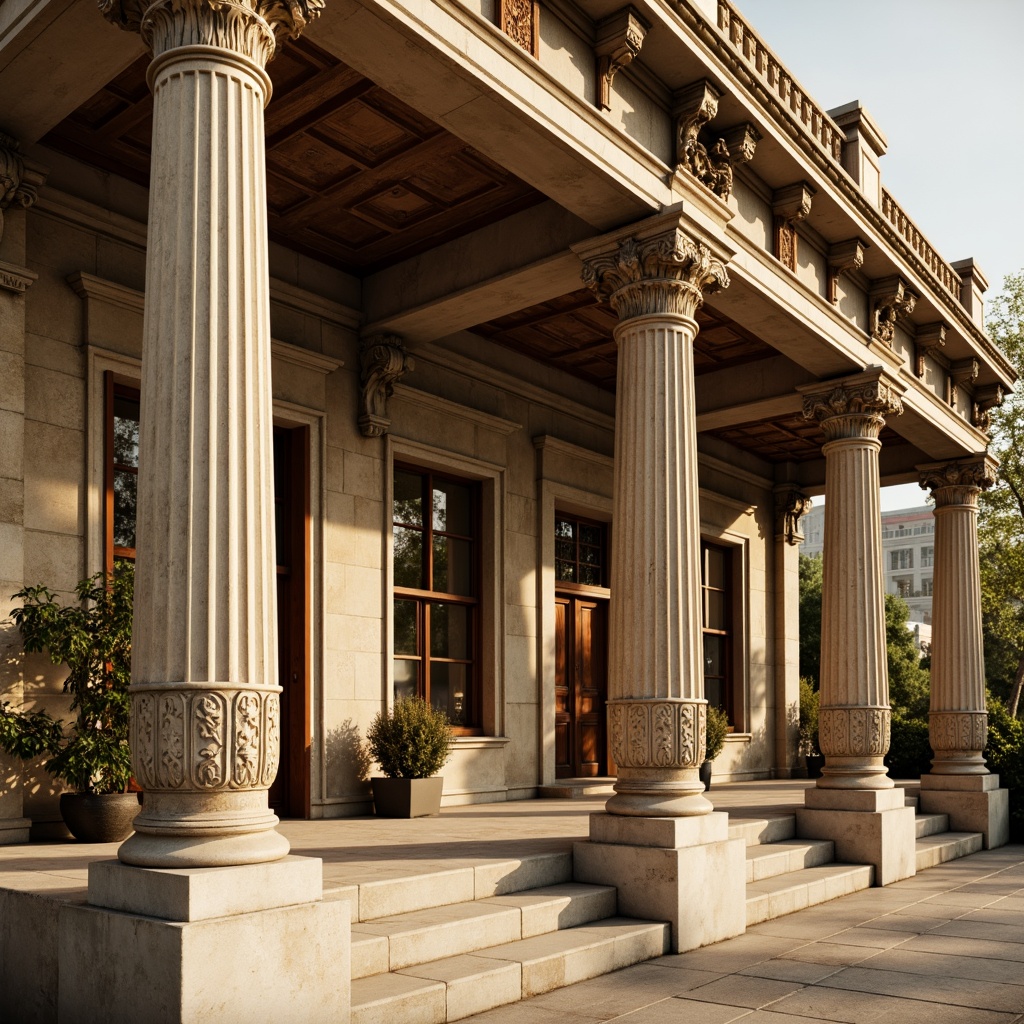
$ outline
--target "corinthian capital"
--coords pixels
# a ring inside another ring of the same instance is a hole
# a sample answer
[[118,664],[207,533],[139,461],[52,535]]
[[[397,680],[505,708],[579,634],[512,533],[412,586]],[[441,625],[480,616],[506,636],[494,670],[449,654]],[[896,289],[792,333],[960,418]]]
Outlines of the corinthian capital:
[[885,417],[903,413],[901,397],[906,387],[880,370],[871,370],[839,381],[806,386],[799,389],[803,396],[803,414],[805,419],[818,421],[829,441],[845,438],[877,438],[885,422]]
[[631,236],[617,244],[612,251],[584,258],[582,276],[584,284],[601,300],[607,300],[622,321],[645,315],[671,313],[693,317],[705,294],[728,286],[729,280],[725,267],[704,242],[690,238],[679,226],[644,237]]
[[320,15],[326,0],[98,0],[100,11],[105,18],[122,29],[138,32],[155,56],[180,46],[205,45],[225,49],[249,58],[262,67],[273,57],[277,44],[288,37],[297,38],[309,22]]
[[931,491],[937,508],[950,505],[976,506],[979,492],[993,486],[997,479],[998,462],[988,454],[979,456],[939,463],[924,464],[917,467],[922,488]]

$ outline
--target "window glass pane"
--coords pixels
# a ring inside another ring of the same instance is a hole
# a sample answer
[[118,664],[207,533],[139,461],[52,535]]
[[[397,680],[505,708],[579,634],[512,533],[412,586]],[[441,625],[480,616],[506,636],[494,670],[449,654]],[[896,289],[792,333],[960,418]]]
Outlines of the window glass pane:
[[575,569],[576,567],[574,562],[556,561],[556,578],[558,581],[571,582],[576,582]]
[[571,561],[575,561],[575,545],[572,541],[556,540],[556,558]]
[[445,711],[453,725],[465,725],[470,717],[467,665],[432,662],[430,672],[430,703],[435,707]]
[[563,519],[558,519],[555,524],[555,535],[556,539],[565,539],[572,540],[574,533],[574,523]]
[[580,577],[579,582],[587,585],[598,586],[602,586],[601,572],[600,567],[585,564],[581,564],[579,568]]
[[137,475],[133,472],[119,470],[114,472],[113,489],[114,506],[113,523],[113,546],[121,548],[134,548],[137,498]]
[[406,654],[415,655],[419,653],[417,642],[417,605],[416,601],[394,600],[394,650],[396,654]]
[[705,688],[705,697],[710,705],[718,707],[724,710],[726,708],[725,697],[725,687],[723,679],[706,679],[704,684]]
[[725,672],[725,638],[720,636],[704,635],[704,670],[706,676],[722,676]]
[[602,527],[593,525],[580,524],[580,539],[582,543],[599,548],[603,547]]
[[726,584],[725,571],[726,554],[723,550],[707,547],[705,561],[706,573],[705,585],[718,589],[725,589]]
[[585,546],[581,546],[580,553],[581,561],[591,565],[600,565],[601,559],[601,554],[600,549]]
[[393,509],[393,521],[412,525],[423,526],[422,501],[422,479],[418,474],[396,469],[394,476]]
[[121,465],[138,467],[139,430],[139,405],[138,401],[116,396],[114,400],[114,462]]
[[432,657],[442,657],[464,659],[470,659],[470,618],[469,611],[464,605],[432,604],[430,608],[430,653]]
[[425,585],[423,570],[423,535],[420,531],[396,526],[394,530],[394,584],[398,586],[424,589]]
[[462,596],[472,596],[472,582],[471,561],[472,547],[469,541],[435,535],[433,543],[433,589],[437,592],[454,594]]
[[418,670],[419,662],[414,660],[394,659],[394,695],[396,700],[406,698],[418,696]]
[[472,534],[471,521],[471,492],[468,486],[448,481],[435,481],[433,492],[433,526],[436,530],[468,536]]
[[704,628],[722,630],[726,630],[726,594],[716,591],[706,591],[707,620]]

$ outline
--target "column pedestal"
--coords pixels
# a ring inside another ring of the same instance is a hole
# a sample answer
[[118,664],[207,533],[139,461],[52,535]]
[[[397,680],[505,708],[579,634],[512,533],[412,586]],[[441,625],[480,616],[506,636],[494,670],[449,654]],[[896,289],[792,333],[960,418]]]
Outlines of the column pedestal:
[[617,886],[619,914],[650,920],[668,920],[671,925],[670,953],[680,953],[744,933],[746,924],[745,875],[745,840],[728,838],[728,815],[722,811],[701,816],[682,818],[625,818],[607,813],[590,815],[590,842],[574,844],[574,880],[579,882]]
[[999,776],[994,774],[980,775],[946,775],[922,774],[919,807],[923,813],[948,814],[951,831],[982,833],[984,849],[990,849],[1009,843],[1009,790],[999,788]]
[[299,1024],[317,1021],[348,1022],[350,998],[350,904],[346,901],[322,901],[322,861],[314,858],[290,857],[267,864],[198,869],[142,869],[109,860],[89,865],[89,903],[62,905],[59,922],[57,1015],[62,1024],[131,1024],[142,1020],[150,1024],[247,1024],[261,1020]]

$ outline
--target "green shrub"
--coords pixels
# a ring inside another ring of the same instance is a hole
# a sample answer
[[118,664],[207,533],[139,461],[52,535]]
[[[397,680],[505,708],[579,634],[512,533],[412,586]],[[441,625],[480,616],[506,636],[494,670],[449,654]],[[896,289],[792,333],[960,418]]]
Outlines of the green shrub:
[[893,707],[891,721],[891,738],[889,751],[884,760],[891,777],[895,779],[917,778],[930,771],[932,754],[929,739],[929,727],[927,718],[908,714],[897,707]]
[[380,766],[385,776],[393,778],[425,778],[436,774],[448,760],[454,740],[454,735],[446,713],[419,698],[397,700],[391,712],[383,711],[376,715],[367,733],[367,739],[372,756]]
[[990,770],[1000,776],[1000,786],[1009,789],[1009,803],[1011,840],[1015,842],[1024,841],[1024,721],[1011,717],[1004,703],[989,692],[988,697],[988,743],[984,753]]
[[728,731],[728,717],[724,710],[714,705],[708,704],[707,711],[706,747],[705,759],[709,761],[714,760],[722,751]]
[[53,664],[67,664],[69,671],[63,691],[71,696],[70,710],[78,714],[71,729],[45,711],[25,712],[0,701],[0,745],[7,753],[25,760],[46,754],[45,769],[56,778],[64,780],[78,792],[98,794],[125,791],[132,774],[129,748],[131,635],[134,565],[119,561],[112,576],[99,573],[77,584],[78,604],[62,605],[57,595],[44,586],[28,587],[14,595],[24,603],[10,615],[20,632],[25,652],[46,652]]
[[818,741],[820,693],[814,688],[811,679],[800,677],[799,727],[799,753],[809,757],[819,754]]

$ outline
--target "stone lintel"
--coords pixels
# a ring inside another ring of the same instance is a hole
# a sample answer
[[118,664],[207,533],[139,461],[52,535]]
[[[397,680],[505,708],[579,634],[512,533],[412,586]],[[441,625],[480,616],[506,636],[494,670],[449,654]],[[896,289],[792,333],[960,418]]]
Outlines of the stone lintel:
[[88,902],[95,906],[177,922],[192,922],[316,902],[322,898],[322,861],[318,858],[289,856],[277,861],[243,866],[164,869],[141,868],[124,864],[116,860],[96,861],[89,864]]
[[594,843],[675,849],[728,840],[728,813],[715,811],[705,815],[686,817],[653,817],[625,816],[599,812],[590,815],[590,840]]
[[[837,862],[872,865],[874,869],[874,885],[880,886],[916,875],[915,809],[907,805],[874,811],[816,808],[799,808],[796,813],[798,838],[828,839],[833,842]],[[903,789],[886,791],[899,794],[899,799],[903,801]]]
[[[995,787],[972,792],[958,789],[926,788],[922,783],[919,805],[923,813],[948,815],[950,830],[958,832],[981,832],[984,848],[990,849],[1005,845],[1009,840],[1009,790]],[[995,779],[998,783],[998,776],[989,776],[973,778]]]
[[805,804],[807,808],[864,812],[880,812],[904,807],[905,802],[905,792],[901,787],[874,790],[858,789],[845,789],[814,787],[805,790]]
[[920,782],[922,791],[929,790],[952,791],[964,793],[993,791],[999,789],[999,775],[991,773],[984,775],[942,775],[929,773],[922,775]]
[[618,889],[618,914],[650,920],[669,921],[672,930],[667,952],[679,953],[742,934],[746,927],[745,881],[746,873],[745,842],[741,839],[724,840],[676,848],[625,845],[609,843],[577,842],[573,847],[574,880],[583,883],[613,885]]

